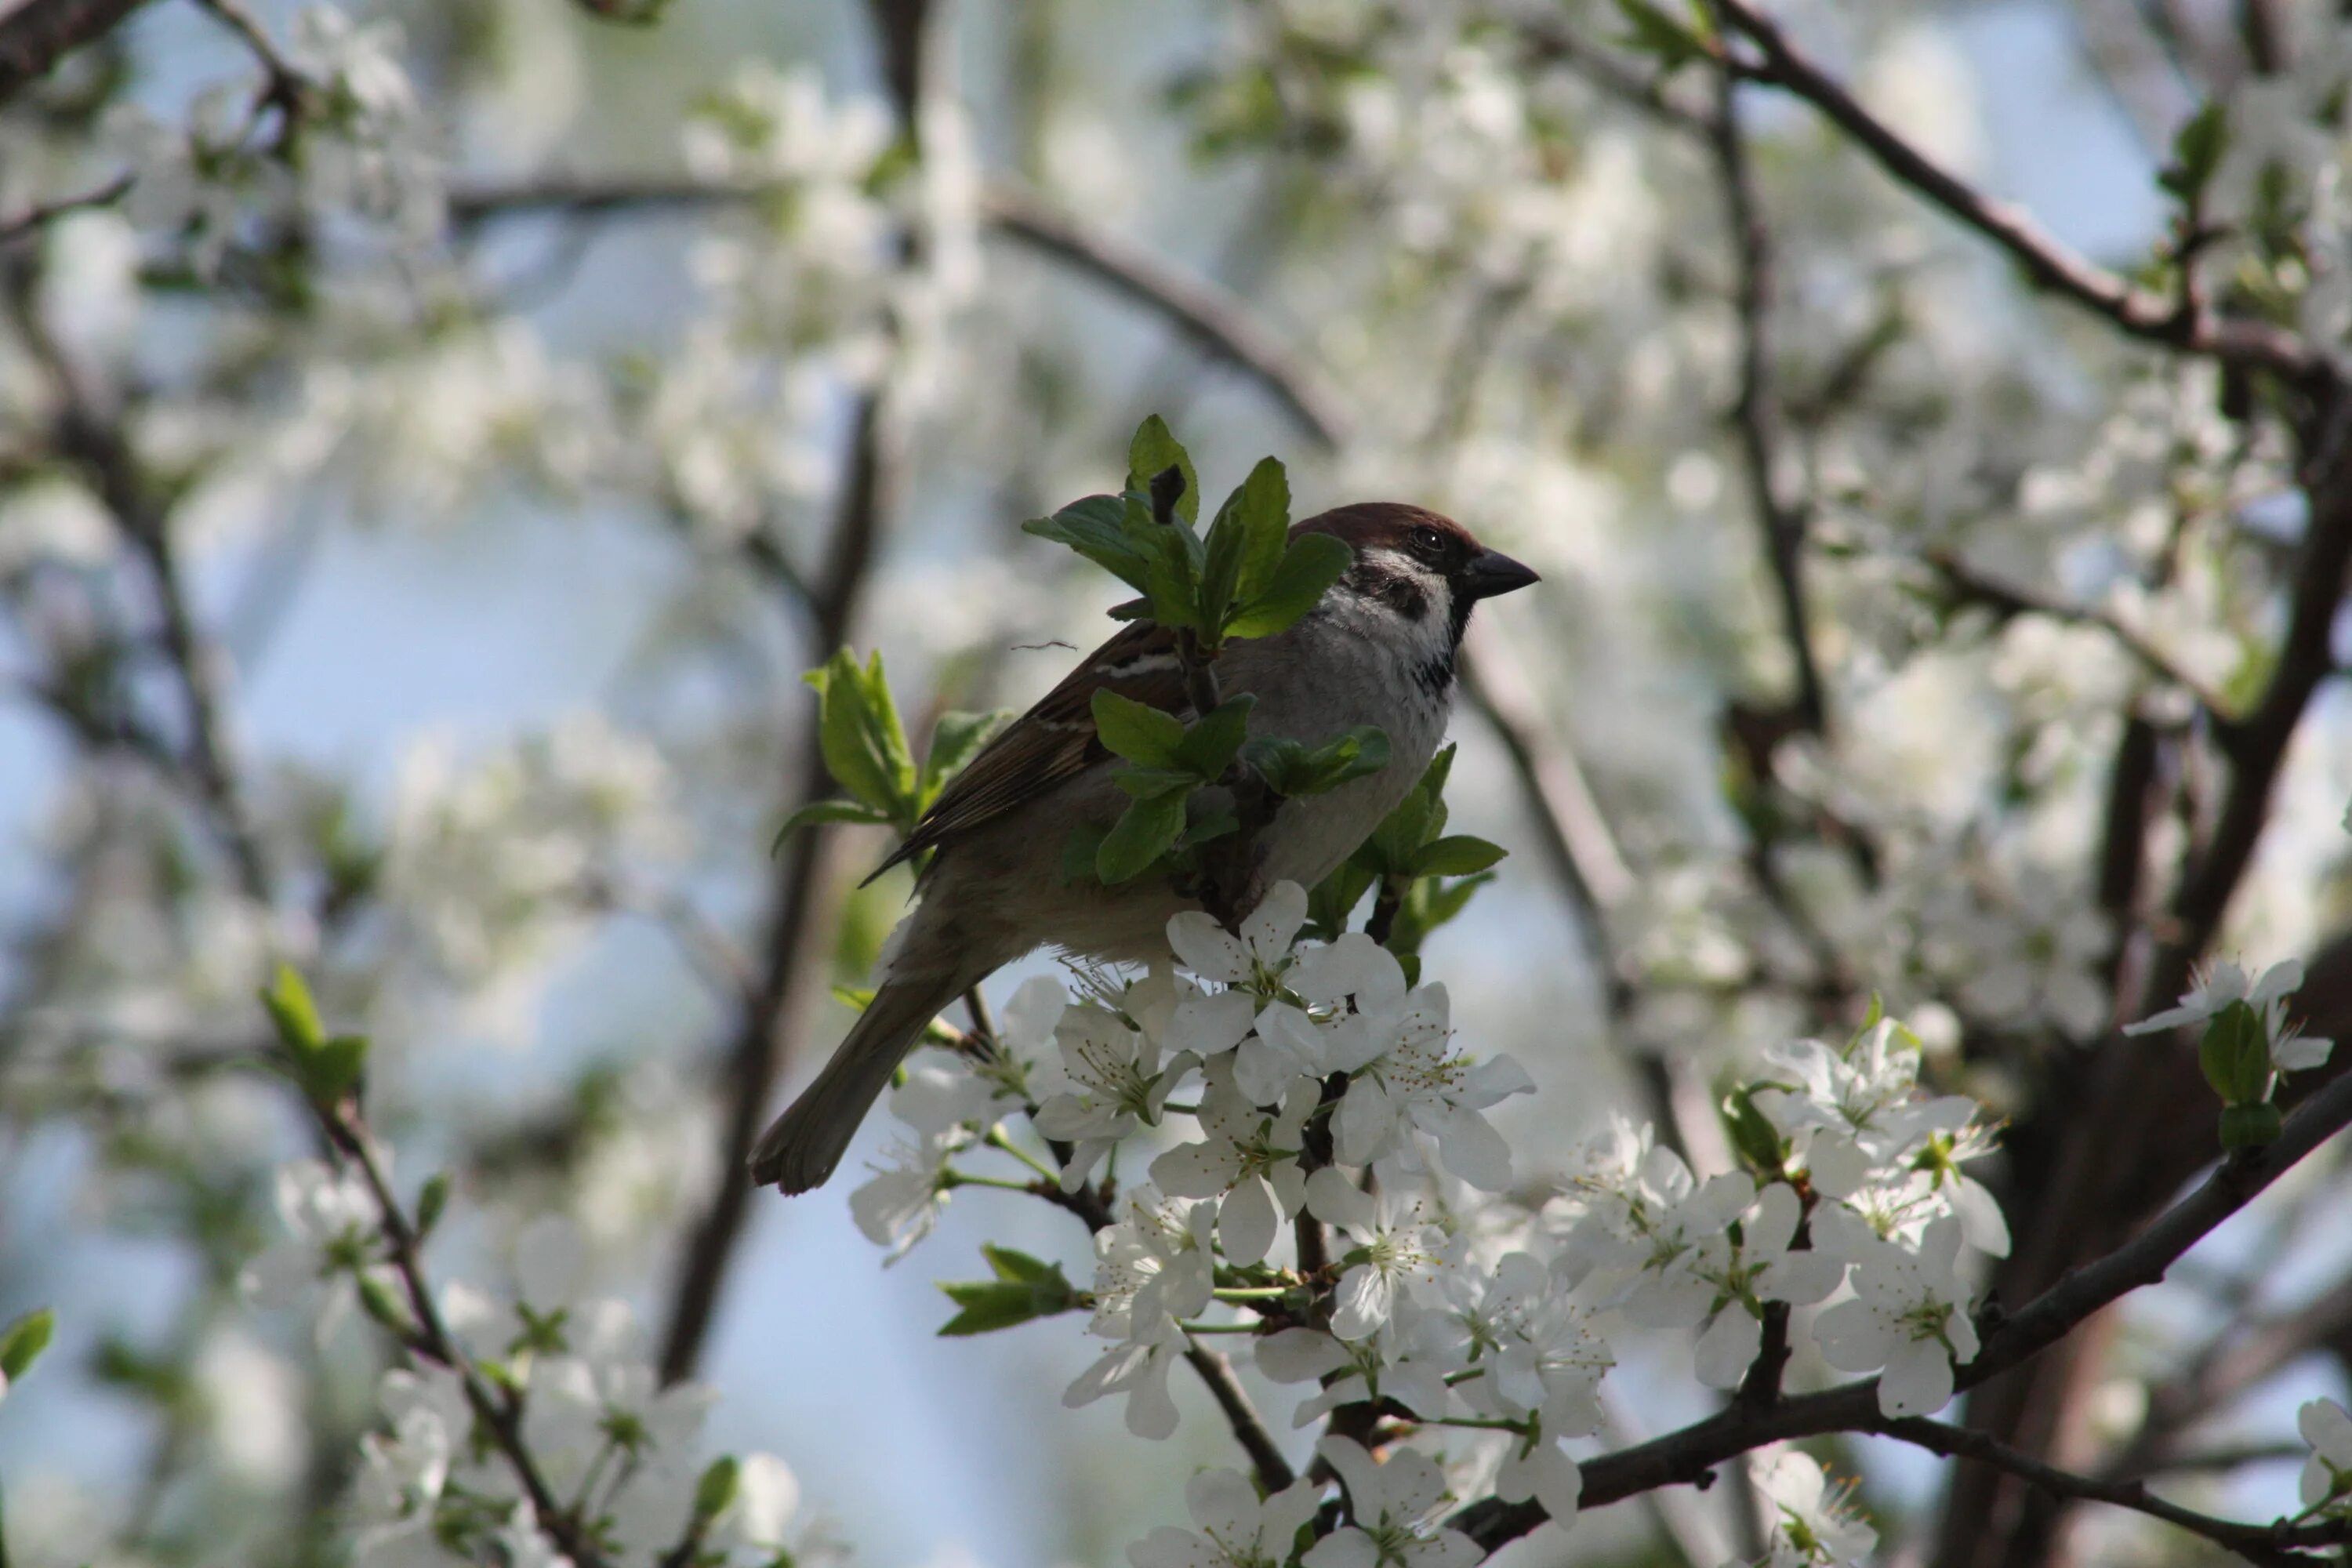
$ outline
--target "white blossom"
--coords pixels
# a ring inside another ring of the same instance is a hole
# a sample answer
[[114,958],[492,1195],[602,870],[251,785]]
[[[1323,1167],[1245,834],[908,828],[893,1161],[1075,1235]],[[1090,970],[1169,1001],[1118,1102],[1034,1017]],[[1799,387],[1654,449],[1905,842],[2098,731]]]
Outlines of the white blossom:
[[1230,1077],[1213,1068],[1200,1105],[1199,1121],[1208,1139],[1167,1151],[1151,1163],[1151,1178],[1162,1191],[1178,1197],[1216,1199],[1218,1237],[1228,1261],[1245,1267],[1265,1260],[1282,1220],[1296,1215],[1305,1199],[1307,1178],[1299,1161],[1305,1124],[1316,1103],[1311,1088],[1293,1088],[1277,1112],[1264,1112],[1232,1086]]
[[1355,1244],[1340,1259],[1346,1266],[1339,1285],[1331,1328],[1343,1341],[1363,1338],[1390,1318],[1398,1298],[1413,1278],[1429,1274],[1439,1261],[1435,1234],[1418,1202],[1382,1193],[1378,1198],[1361,1192],[1335,1167],[1323,1166],[1307,1178],[1307,1204],[1317,1217],[1345,1231]]
[[2315,1510],[2332,1505],[2352,1493],[2352,1416],[2342,1405],[2332,1399],[2315,1399],[2301,1405],[2297,1417],[2298,1431],[2313,1450],[2301,1473],[2298,1483],[2301,1500],[2305,1509]]
[[1798,1449],[1781,1447],[1759,1457],[1752,1470],[1757,1488],[1769,1507],[1769,1537],[1763,1568],[1861,1568],[1877,1546],[1876,1533],[1862,1520],[1851,1501],[1852,1487],[1831,1489],[1821,1463]]
[[1852,1256],[1853,1298],[1823,1310],[1813,1331],[1823,1360],[1840,1370],[1857,1373],[1880,1372],[1879,1404],[1887,1417],[1933,1414],[1949,1402],[1954,1391],[1954,1364],[1972,1361],[1980,1347],[1955,1268],[1962,1237],[1958,1220],[1946,1216],[1928,1225],[1917,1250],[1868,1234],[1859,1238]]
[[1234,1470],[1218,1469],[1198,1473],[1186,1483],[1186,1501],[1195,1530],[1160,1527],[1126,1551],[1132,1568],[1277,1568],[1289,1558],[1295,1536],[1318,1510],[1319,1487],[1302,1480],[1261,1500],[1253,1482]]
[[1428,1457],[1410,1448],[1395,1448],[1383,1464],[1349,1438],[1331,1435],[1318,1443],[1318,1451],[1339,1475],[1347,1493],[1351,1522],[1317,1542],[1302,1558],[1303,1568],[1470,1568],[1484,1553],[1467,1536],[1435,1524],[1435,1518],[1448,1499],[1443,1477]]

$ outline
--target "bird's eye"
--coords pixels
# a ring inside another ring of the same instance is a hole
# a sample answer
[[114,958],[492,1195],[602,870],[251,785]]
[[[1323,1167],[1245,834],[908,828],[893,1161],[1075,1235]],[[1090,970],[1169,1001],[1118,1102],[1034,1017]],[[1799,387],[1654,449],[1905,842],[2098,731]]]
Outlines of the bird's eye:
[[1444,538],[1437,530],[1425,526],[1420,526],[1412,529],[1409,537],[1416,552],[1427,556],[1436,556],[1443,553],[1444,543]]

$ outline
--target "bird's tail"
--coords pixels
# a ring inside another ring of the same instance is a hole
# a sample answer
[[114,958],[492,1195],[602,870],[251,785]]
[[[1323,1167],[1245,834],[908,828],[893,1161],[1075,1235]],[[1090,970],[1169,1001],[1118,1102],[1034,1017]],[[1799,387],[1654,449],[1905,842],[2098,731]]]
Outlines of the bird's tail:
[[821,1073],[763,1134],[752,1154],[750,1168],[754,1184],[777,1185],[788,1195],[812,1190],[828,1180],[872,1105],[890,1082],[893,1073],[934,1016],[968,986],[960,977],[951,973],[935,977],[916,976],[885,983]]

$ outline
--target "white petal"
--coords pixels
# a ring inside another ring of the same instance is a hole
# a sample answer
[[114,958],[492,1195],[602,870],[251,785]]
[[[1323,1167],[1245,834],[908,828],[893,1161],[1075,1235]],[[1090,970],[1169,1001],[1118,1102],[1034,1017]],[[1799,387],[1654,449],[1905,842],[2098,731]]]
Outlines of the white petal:
[[1229,1262],[1244,1267],[1262,1262],[1272,1247],[1277,1229],[1278,1218],[1274,1195],[1265,1178],[1252,1175],[1237,1184],[1218,1210],[1218,1234]]
[[1281,1384],[1314,1381],[1348,1363],[1349,1354],[1332,1336],[1315,1330],[1291,1327],[1256,1341],[1255,1358],[1258,1368],[1270,1381]]
[[1241,922],[1241,935],[1252,954],[1270,965],[1286,955],[1308,910],[1307,893],[1295,881],[1285,880],[1269,889],[1257,908]]
[[1213,994],[1196,994],[1178,1003],[1167,1044],[1173,1049],[1190,1051],[1205,1058],[1233,1048],[1251,1031],[1255,1016],[1255,1000],[1245,991],[1227,991]]
[[1228,984],[1249,980],[1252,973],[1249,952],[1212,917],[1202,911],[1185,911],[1171,918],[1166,933],[1171,946],[1188,969],[1203,978]]
[[1235,1181],[1243,1164],[1240,1152],[1232,1142],[1220,1140],[1182,1145],[1168,1150],[1154,1160],[1150,1168],[1150,1179],[1166,1195],[1205,1200],[1222,1194]]
[[1342,1340],[1356,1340],[1369,1336],[1389,1319],[1393,1304],[1393,1282],[1384,1272],[1365,1264],[1349,1268],[1339,1283],[1336,1297],[1337,1306],[1331,1321],[1331,1331]]
[[1153,1530],[1143,1541],[1129,1544],[1126,1552],[1131,1568],[1217,1568],[1227,1560],[1208,1539],[1192,1531],[1164,1526]]
[[1315,1543],[1301,1558],[1302,1568],[1379,1568],[1381,1555],[1371,1538],[1360,1529],[1346,1526]]
[[1359,1517],[1377,1520],[1388,1511],[1387,1492],[1382,1481],[1381,1468],[1365,1448],[1349,1437],[1328,1435],[1317,1443],[1317,1451],[1339,1476],[1347,1494],[1349,1502]]
[[1261,1507],[1255,1488],[1248,1479],[1232,1469],[1214,1469],[1198,1473],[1187,1483],[1185,1490],[1188,1511],[1196,1524],[1215,1538],[1233,1542],[1255,1533]]
[[1934,1415],[1950,1402],[1955,1389],[1951,1363],[1940,1342],[1931,1340],[1918,1340],[1897,1346],[1880,1381],[1879,1394],[1882,1412],[1889,1417]]
[[1735,1301],[1718,1311],[1695,1345],[1696,1373],[1700,1383],[1710,1387],[1727,1390],[1738,1387],[1760,1350],[1761,1323],[1746,1310]]
[[1469,1185],[1483,1192],[1498,1193],[1508,1187],[1511,1181],[1511,1155],[1507,1142],[1477,1111],[1465,1108],[1455,1110],[1442,1118],[1437,1132],[1441,1160],[1448,1172]]
[[1335,1167],[1322,1166],[1310,1174],[1307,1184],[1307,1205],[1314,1216],[1354,1232],[1368,1233],[1377,1221],[1377,1205]]

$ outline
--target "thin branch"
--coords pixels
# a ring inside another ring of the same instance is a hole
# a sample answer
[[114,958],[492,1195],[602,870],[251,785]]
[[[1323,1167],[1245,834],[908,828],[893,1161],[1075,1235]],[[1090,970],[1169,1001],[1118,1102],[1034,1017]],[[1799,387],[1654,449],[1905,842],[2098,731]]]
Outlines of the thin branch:
[[2227,710],[2220,697],[2171,661],[2169,657],[2106,610],[2068,603],[2032,588],[1997,578],[1969,564],[1955,551],[1929,547],[1919,557],[1956,595],[1966,602],[1985,606],[2005,618],[2021,614],[2037,615],[2065,623],[2094,627],[2105,632],[2154,678],[2187,690],[2207,712],[2225,717]]
[[37,233],[58,217],[76,212],[110,205],[121,198],[131,188],[134,177],[125,173],[87,192],[36,205],[11,218],[0,219],[0,248]]
[[140,0],[28,0],[0,18],[0,104],[47,73],[62,56],[110,32],[143,2]]
[[1229,1360],[1221,1352],[1195,1344],[1188,1344],[1185,1355],[1224,1415],[1238,1442],[1248,1455],[1262,1489],[1270,1494],[1288,1487],[1295,1479],[1294,1472],[1276,1444],[1266,1426],[1235,1376]]
[[2158,1519],[2211,1542],[2252,1562],[2278,1568],[2315,1563],[2302,1549],[2340,1544],[2348,1538],[2345,1523],[2328,1520],[2305,1525],[2258,1525],[2223,1519],[2193,1510],[2150,1494],[2141,1482],[2095,1479],[2055,1467],[1979,1432],[1934,1420],[1910,1418],[1880,1422],[1874,1431],[1944,1457],[1965,1458],[2006,1471],[2055,1498],[2106,1503]]
[[1011,183],[995,182],[983,189],[982,210],[986,220],[1001,232],[1088,273],[1124,295],[1162,315],[1199,346],[1248,374],[1271,394],[1307,435],[1328,448],[1345,445],[1351,424],[1334,394],[1239,300],[1214,283],[1171,267],[1151,249],[1090,224]]
[[[2034,1357],[2066,1337],[2080,1323],[2137,1288],[2158,1281],[2182,1255],[2352,1121],[2352,1074],[2315,1093],[2288,1118],[2280,1139],[2264,1149],[2240,1152],[2224,1160],[2207,1180],[2132,1239],[2097,1261],[2077,1268],[1985,1334],[1979,1356],[1955,1371],[1955,1390],[1963,1392]],[[1715,1468],[1766,1443],[1882,1427],[1876,1377],[1783,1400],[1767,1411],[1733,1405],[1717,1415],[1657,1438],[1587,1461],[1581,1466],[1584,1506],[1598,1507],[1665,1485],[1703,1483]],[[1489,1551],[1536,1528],[1548,1517],[1538,1504],[1485,1500],[1462,1509],[1448,1521]]]
[[[1080,270],[1161,316],[1209,355],[1244,373],[1276,400],[1307,436],[1325,447],[1343,446],[1352,425],[1335,393],[1243,300],[1213,282],[1175,268],[1149,247],[1081,218],[1015,183],[995,179],[982,187],[982,220],[1003,237]],[[451,217],[462,229],[513,216],[538,215],[587,216],[655,212],[748,202],[767,195],[767,187],[745,183],[708,183],[680,177],[641,180],[540,179],[505,187],[483,186],[451,194]]]
[[1804,579],[1804,550],[1811,521],[1808,507],[1784,499],[1780,492],[1781,415],[1769,368],[1774,256],[1737,110],[1735,77],[1727,68],[1719,74],[1717,111],[1708,127],[1736,268],[1735,305],[1739,323],[1738,390],[1731,416],[1739,437],[1743,470],[1772,574],[1796,681],[1793,713],[1806,731],[1820,734],[1828,724],[1824,680],[1811,642],[1809,608]]
[[[772,910],[753,1005],[744,1010],[721,1072],[728,1124],[718,1191],[688,1242],[674,1288],[659,1365],[666,1381],[689,1376],[701,1352],[751,1199],[749,1159],[767,1116],[770,1094],[799,1042],[809,997],[826,960],[827,851],[835,837],[820,825],[793,836],[779,855]],[[814,612],[810,650],[819,659],[845,638],[866,593],[898,468],[879,394],[861,397],[853,427],[848,468],[824,563],[808,607]],[[801,772],[792,805],[822,798],[832,787],[818,740],[818,717],[812,704],[797,740]]]
[[1709,0],[1731,28],[1754,42],[1762,60],[1733,65],[1742,75],[1788,90],[1820,110],[1894,178],[2008,252],[2041,288],[2065,295],[2141,341],[2306,381],[2325,373],[2325,361],[2298,335],[2258,321],[2216,317],[2201,308],[2188,308],[2147,291],[2072,250],[2016,205],[1991,198],[1945,169],[1863,106],[1847,89],[1797,47],[1751,0]]
[[349,1102],[332,1111],[313,1106],[322,1130],[338,1152],[359,1170],[378,1208],[381,1230],[415,1321],[408,1347],[456,1373],[474,1416],[499,1449],[524,1491],[540,1529],[581,1568],[598,1568],[604,1557],[574,1516],[558,1500],[522,1437],[520,1404],[495,1394],[443,1322],[422,1260],[420,1237],[393,1190],[370,1134]]

